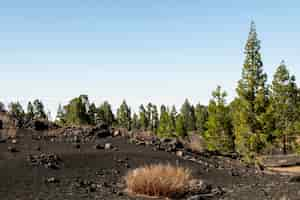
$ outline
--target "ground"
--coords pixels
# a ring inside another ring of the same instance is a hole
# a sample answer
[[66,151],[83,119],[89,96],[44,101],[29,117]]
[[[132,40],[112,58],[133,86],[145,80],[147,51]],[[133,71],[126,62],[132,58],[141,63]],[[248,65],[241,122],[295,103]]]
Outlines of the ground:
[[[295,200],[300,198],[300,193],[298,189],[300,185],[300,180],[286,176],[282,176],[278,174],[267,174],[244,166],[240,164],[236,160],[228,158],[212,157],[205,155],[198,154],[180,157],[173,153],[162,151],[158,151],[151,146],[131,144],[127,138],[123,137],[110,137],[100,138],[96,140],[78,144],[77,146],[70,142],[45,139],[36,139],[32,136],[32,132],[27,130],[23,130],[18,132],[18,137],[16,141],[9,140],[0,144],[0,195],[1,199],[10,200],[53,200],[77,200],[98,199],[104,200],[147,199],[143,197],[134,197],[127,195],[124,191],[124,184],[123,177],[128,170],[151,163],[169,163],[187,167],[191,169],[195,177],[201,179],[212,188],[210,194],[197,199],[257,200],[278,199],[278,200],[289,199]],[[111,143],[113,147],[107,150],[94,148],[96,144],[104,144]],[[44,163],[36,164],[34,159],[39,159],[38,156],[49,159]],[[53,161],[47,157],[51,154],[57,156]],[[54,166],[45,166],[46,162],[54,163]],[[187,196],[180,199],[187,199],[191,197]]]

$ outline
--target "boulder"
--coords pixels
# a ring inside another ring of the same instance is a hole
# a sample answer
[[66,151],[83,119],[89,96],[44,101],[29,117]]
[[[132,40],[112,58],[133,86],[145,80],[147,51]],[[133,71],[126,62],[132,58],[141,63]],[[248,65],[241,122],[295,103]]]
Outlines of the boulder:
[[12,153],[14,153],[18,152],[16,148],[17,147],[8,146],[8,151]]
[[290,178],[289,182],[298,183],[300,183],[300,176],[294,176]]
[[116,137],[121,135],[121,134],[120,130],[115,130],[113,133],[113,137]]
[[58,179],[54,177],[49,177],[51,178],[46,178],[45,181],[45,183],[59,183],[59,180]]
[[183,151],[176,151],[176,155],[180,157],[183,157],[184,154]]
[[95,149],[104,149],[104,146],[100,144],[96,144],[95,147]]
[[106,150],[112,149],[112,144],[110,143],[105,143],[104,148]]

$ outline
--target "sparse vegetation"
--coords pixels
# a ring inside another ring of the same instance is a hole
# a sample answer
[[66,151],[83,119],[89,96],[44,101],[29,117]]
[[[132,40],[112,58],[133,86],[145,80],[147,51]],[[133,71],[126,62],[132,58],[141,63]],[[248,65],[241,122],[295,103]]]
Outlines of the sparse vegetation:
[[[183,138],[195,133],[205,139],[207,150],[222,153],[229,153],[234,152],[244,157],[246,161],[252,162],[258,155],[265,154],[271,150],[276,149],[285,154],[299,151],[299,143],[295,141],[299,138],[300,114],[300,95],[295,76],[290,73],[284,61],[279,65],[270,84],[267,83],[267,75],[264,71],[262,57],[260,51],[261,45],[254,22],[252,22],[245,48],[245,59],[240,80],[236,89],[237,97],[231,102],[226,103],[226,93],[220,86],[214,91],[208,106],[199,103],[194,106],[187,98],[180,109],[162,104],[160,107],[150,102],[140,105],[138,112],[134,113],[128,103],[124,100],[114,114],[111,105],[106,101],[98,106],[89,101],[87,94],[72,99],[67,105],[59,105],[56,117],[56,123],[63,126],[75,126],[106,124],[107,126],[137,132],[149,131],[157,136],[164,138],[174,137]],[[26,114],[21,104],[17,102],[9,104],[9,112],[17,121],[19,127],[31,120],[38,119],[47,119],[43,104],[39,99],[28,103]],[[5,106],[0,101],[0,110],[5,110]]]
[[128,193],[136,195],[143,195],[155,197],[171,197],[176,194],[177,195],[183,194],[188,191],[190,183],[192,179],[191,171],[187,168],[175,166],[168,164],[152,164],[129,171],[125,178]]

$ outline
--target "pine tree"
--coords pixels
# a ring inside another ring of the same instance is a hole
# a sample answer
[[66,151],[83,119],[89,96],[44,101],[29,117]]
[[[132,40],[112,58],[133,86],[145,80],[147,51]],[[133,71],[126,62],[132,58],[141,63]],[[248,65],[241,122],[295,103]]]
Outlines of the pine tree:
[[148,103],[146,113],[146,117],[148,124],[147,122],[147,126],[146,129],[149,130],[153,130],[152,123],[152,104],[150,103]]
[[89,122],[90,124],[95,125],[96,123],[96,117],[97,109],[95,103],[91,103],[88,110]]
[[125,100],[124,99],[121,105],[117,111],[117,121],[119,126],[123,128],[125,128],[129,130],[131,129],[131,110],[127,104]]
[[185,137],[187,134],[187,130],[185,126],[185,122],[184,119],[181,114],[180,114],[176,116],[175,124],[176,136],[179,137]]
[[282,139],[283,148],[283,152],[287,154],[288,135],[294,133],[295,125],[299,119],[298,106],[299,108],[298,97],[298,90],[295,81],[295,77],[290,75],[288,70],[283,60],[275,72],[273,79],[271,87],[270,101],[270,105],[268,110],[272,115],[273,119],[276,123],[275,124],[275,136]]
[[206,132],[206,123],[208,119],[208,110],[206,106],[202,105],[199,103],[198,103],[195,108],[196,125],[196,128],[199,133],[204,133],[205,130]]
[[75,98],[74,98],[65,106],[64,107],[64,112],[66,124],[71,125],[78,125],[89,124],[90,122],[90,117],[88,113],[89,105],[88,95],[80,95],[79,97]]
[[247,42],[245,48],[245,53],[246,57],[242,73],[242,77],[238,83],[237,91],[238,95],[238,98],[235,103],[234,122],[235,143],[237,152],[247,156],[247,158],[251,158],[256,153],[263,149],[265,145],[266,135],[264,132],[264,120],[265,112],[268,102],[268,87],[266,86],[267,76],[263,71],[263,64],[261,60],[260,47],[260,41],[258,40],[254,22],[252,22]]
[[163,105],[161,106],[160,115],[159,126],[158,131],[158,135],[161,137],[169,137],[173,136],[173,135],[175,128],[173,125],[169,112],[165,105]]
[[133,115],[132,122],[132,130],[139,130],[140,128],[140,126],[138,116],[135,112]]
[[143,105],[144,104],[140,105],[139,110],[139,120],[140,128],[145,131],[147,128],[149,124],[149,122],[147,117],[147,113]]
[[108,101],[104,101],[97,109],[96,114],[96,122],[99,123],[104,123],[108,125],[108,126],[112,126],[115,120],[115,117],[112,111],[111,105],[110,105]]
[[187,131],[192,131],[196,130],[196,126],[195,125],[196,123],[195,112],[194,108],[189,102],[187,98],[181,108],[180,113],[183,118]]
[[29,121],[33,119],[34,119],[34,108],[31,102],[29,101],[27,106],[27,110],[26,117],[28,121],[29,119]]
[[[170,115],[172,126],[173,127],[176,129],[176,119],[178,114],[176,109],[175,105],[173,105],[171,110]],[[173,130],[174,133],[176,130]]]
[[24,110],[22,106],[19,102],[14,102],[10,103],[8,107],[9,109],[9,113],[13,118],[17,119],[17,125],[19,128],[23,126],[24,124],[25,119],[23,118],[25,118],[25,114]]
[[43,105],[42,101],[41,101],[37,99],[35,101],[34,99],[33,106],[34,114],[34,118],[39,119],[46,119],[47,117],[46,113],[44,109],[44,105]]
[[222,91],[219,85],[216,90],[212,94],[213,97],[210,101],[208,108],[208,120],[206,126],[207,126],[207,130],[204,135],[208,148],[208,150],[212,151],[227,152],[233,152],[234,148],[234,142],[231,124],[231,120],[229,112],[229,107],[226,106],[226,101],[225,99],[227,95],[226,92]]
[[158,112],[157,107],[156,105],[152,105],[151,116],[152,116],[151,121],[151,129],[152,127],[151,132],[152,130],[155,134],[156,133],[159,125],[159,116]]
[[6,111],[5,110],[5,106],[3,102],[0,102],[0,112]]
[[66,118],[65,113],[64,109],[63,109],[61,104],[59,104],[56,117],[56,120],[58,124],[65,125],[66,121],[65,116]]

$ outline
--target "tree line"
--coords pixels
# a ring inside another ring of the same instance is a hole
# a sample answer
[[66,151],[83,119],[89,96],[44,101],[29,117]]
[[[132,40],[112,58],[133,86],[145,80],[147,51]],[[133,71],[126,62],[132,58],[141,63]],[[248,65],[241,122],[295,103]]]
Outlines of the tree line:
[[[295,76],[291,75],[284,61],[279,64],[273,77],[271,84],[267,84],[267,75],[263,70],[263,64],[260,51],[261,45],[257,35],[255,24],[252,22],[244,51],[245,57],[241,78],[238,82],[236,90],[237,94],[236,98],[230,102],[226,102],[227,94],[219,85],[212,93],[208,106],[199,104],[193,105],[186,99],[181,107],[178,111],[174,105],[170,107],[165,105],[158,106],[151,103],[145,105],[141,104],[137,113],[133,113],[130,107],[124,99],[114,115],[111,106],[107,100],[98,106],[90,102],[87,95],[81,95],[73,99],[66,105],[59,105],[56,118],[56,122],[61,125],[96,125],[100,123],[104,123],[112,127],[118,127],[125,128],[129,130],[150,131],[156,134],[160,137],[184,137],[192,133],[198,134],[202,136],[206,142],[208,150],[225,153],[236,152],[243,156],[247,161],[253,159],[258,154],[280,150],[284,153],[291,151],[298,151],[299,147],[297,140],[300,128],[300,90],[297,85]],[[9,112],[22,122],[27,120],[40,118],[47,119],[47,115],[44,110],[44,107],[41,101],[36,100],[32,103],[29,101],[26,114],[21,106],[18,102],[9,104]],[[0,109],[4,108],[3,104],[0,104]]]

